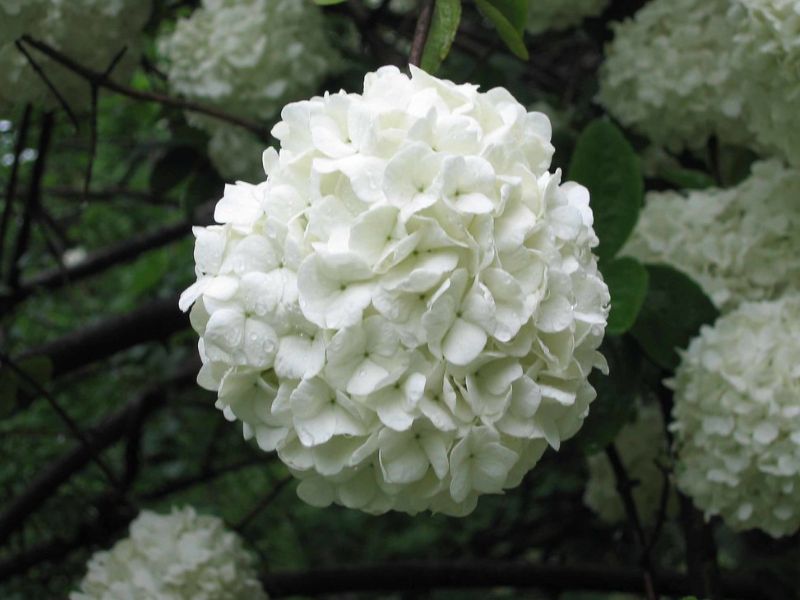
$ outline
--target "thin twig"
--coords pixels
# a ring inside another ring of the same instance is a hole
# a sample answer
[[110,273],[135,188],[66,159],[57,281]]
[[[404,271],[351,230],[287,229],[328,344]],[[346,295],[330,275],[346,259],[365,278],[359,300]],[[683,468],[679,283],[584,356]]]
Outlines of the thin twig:
[[412,41],[409,59],[409,64],[418,67],[420,66],[432,19],[434,6],[434,0],[424,0],[416,25]]
[[17,48],[24,56],[34,70],[58,101],[67,114],[76,131],[80,129],[78,120],[74,112],[67,101],[52,82],[41,67],[32,57],[25,47],[18,40],[14,42]]
[[[16,195],[16,190],[20,164],[20,158],[25,146],[31,118],[32,109],[29,103],[24,108],[19,125],[14,150],[14,160],[6,187],[5,204],[3,212],[0,218],[0,258],[2,258],[5,245],[5,239],[6,233],[11,217],[13,210],[13,205]],[[2,269],[2,264],[0,261],[0,272]]]
[[655,525],[651,534],[646,551],[651,554],[659,538],[666,520],[671,493],[670,474],[669,469],[663,465],[657,464],[662,474],[662,485]]
[[37,149],[37,155],[32,172],[28,192],[23,209],[23,218],[12,256],[8,279],[9,286],[13,289],[19,285],[20,263],[23,254],[27,251],[30,235],[32,220],[37,211],[40,198],[41,184],[45,170],[45,166],[54,124],[54,115],[49,111],[43,117]]
[[266,496],[238,522],[233,526],[234,530],[241,533],[244,528],[260,513],[270,505],[278,496],[287,484],[293,479],[292,476],[286,476],[277,482]]
[[[65,425],[75,439],[86,449],[91,449],[92,441],[80,428],[72,418],[60,405],[50,392],[7,356],[0,351],[0,363],[9,368],[16,376],[24,381],[34,389],[36,393],[44,397]],[[102,472],[111,485],[121,491],[122,485],[110,468],[96,453],[90,451],[90,458]]]
[[606,447],[605,451],[614,472],[617,488],[629,521],[632,526],[641,549],[641,563],[646,597],[650,600],[658,600],[658,595],[654,583],[652,561],[648,550],[649,546],[647,539],[632,493],[633,485],[628,475],[624,465],[613,443]]
[[26,43],[85,79],[96,84],[101,87],[134,99],[162,104],[162,105],[207,115],[239,126],[252,132],[263,139],[269,139],[269,133],[266,127],[260,123],[231,114],[216,108],[191,101],[161,94],[139,90],[123,85],[105,77],[104,74],[83,66],[47,44],[24,34],[21,39]]

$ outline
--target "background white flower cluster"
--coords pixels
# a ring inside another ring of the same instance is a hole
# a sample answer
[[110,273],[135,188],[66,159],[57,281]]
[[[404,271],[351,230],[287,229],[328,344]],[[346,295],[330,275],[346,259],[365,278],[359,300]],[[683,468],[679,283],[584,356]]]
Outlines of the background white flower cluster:
[[[670,461],[662,414],[657,403],[639,405],[635,420],[622,428],[615,438],[614,444],[629,478],[635,485],[632,492],[639,516],[645,524],[654,524],[659,514],[665,483],[665,469],[669,469]],[[589,477],[584,494],[584,502],[607,523],[619,523],[627,520],[626,512],[617,489],[614,471],[604,452],[588,456]],[[668,497],[667,510],[674,510],[676,506],[676,497],[673,490]]]
[[669,264],[688,274],[698,282],[717,307],[728,311],[744,301],[774,299],[788,291],[800,291],[800,201],[800,172],[786,167],[775,159],[754,164],[751,175],[739,185],[725,189],[713,188],[682,193],[672,191],[647,193],[645,205],[632,235],[622,252],[646,262]]
[[759,528],[774,536],[788,535],[800,528],[800,356],[800,296],[790,295],[772,302],[746,303],[718,320],[714,327],[704,327],[699,337],[692,341],[672,382],[676,396],[672,428],[675,433],[678,456],[676,475],[678,484],[707,515],[720,515],[732,529]]
[[800,164],[800,138],[796,106],[800,95],[800,43],[800,4],[795,0],[653,0],[632,18],[616,25],[614,41],[606,48],[606,59],[601,71],[599,101],[620,121],[645,135],[655,143],[674,150],[703,148],[711,135],[725,143],[750,147],[765,154],[777,154],[795,164]]
[[193,305],[192,323],[201,336],[201,384],[218,392],[218,406],[266,451],[274,450],[302,481],[297,493],[310,504],[325,505],[334,502],[371,512],[433,510],[460,516],[473,510],[479,494],[496,493],[516,485],[549,445],[555,448],[578,430],[595,394],[586,377],[605,362],[596,350],[604,334],[609,298],[590,248],[597,244],[587,190],[547,171],[552,153],[549,121],[541,113],[529,113],[501,87],[480,94],[475,86],[451,84],[413,68],[410,78],[391,66],[365,76],[363,95],[339,93],[288,105],[273,132],[281,147],[264,153],[267,182],[228,186],[214,217],[221,225],[195,229],[198,282],[183,293],[181,307]]
[[608,5],[610,0],[528,0],[528,17],[527,30],[534,35],[548,30],[563,30],[579,24],[584,18],[600,15]]
[[[49,108],[57,106],[56,98],[13,42],[21,35],[27,34],[50,45],[85,67],[104,72],[118,53],[125,47],[125,54],[112,72],[112,78],[122,81],[129,77],[138,63],[140,52],[139,35],[150,14],[151,0],[4,0],[0,9],[0,64],[4,65],[0,72],[0,109],[5,111],[29,102]],[[75,111],[88,110],[90,100],[89,83],[34,49],[29,49],[30,54],[42,68],[53,85]]]
[[213,516],[199,515],[192,507],[185,507],[164,515],[145,510],[131,523],[129,537],[116,543],[110,550],[96,553],[88,562],[88,571],[77,592],[70,594],[70,600],[111,600],[134,599],[183,600],[266,600],[267,596],[258,581],[253,558],[244,548],[238,535],[227,530],[222,520]]
[[[273,118],[287,102],[306,97],[319,89],[322,80],[340,62],[327,37],[324,18],[319,8],[312,2],[293,0],[203,0],[202,6],[192,12],[190,16],[178,21],[174,30],[161,36],[158,45],[170,87],[176,93],[192,99],[223,107],[230,113],[266,121]],[[222,175],[228,178],[252,178],[260,153],[250,151],[261,143],[251,134],[209,117],[187,114],[188,121],[211,134],[209,154]]]

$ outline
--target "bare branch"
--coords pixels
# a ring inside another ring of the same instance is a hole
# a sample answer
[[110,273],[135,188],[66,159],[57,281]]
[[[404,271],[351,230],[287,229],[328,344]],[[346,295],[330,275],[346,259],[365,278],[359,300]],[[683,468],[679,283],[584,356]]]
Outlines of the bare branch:
[[412,41],[409,59],[409,64],[420,67],[421,61],[431,24],[434,7],[434,0],[424,0],[416,25]]
[[152,92],[137,90],[118,83],[108,77],[103,73],[88,68],[76,62],[64,54],[48,45],[25,34],[21,39],[26,43],[90,82],[98,86],[134,99],[162,104],[162,105],[207,115],[239,126],[252,132],[265,140],[269,138],[269,132],[263,124],[228,113],[217,108],[186,100]]
[[[20,158],[22,153],[25,148],[32,110],[30,104],[26,104],[18,127],[14,150],[14,158],[6,187],[5,196],[6,201],[0,222],[0,256],[1,258],[5,244],[5,236],[11,217],[13,210],[13,204],[16,197],[16,190],[20,164]],[[2,263],[0,263],[0,270],[2,270]]]
[[15,45],[19,52],[21,52],[36,73],[55,97],[68,116],[77,132],[80,128],[78,120],[69,104],[38,63],[33,58],[24,46],[17,40]]

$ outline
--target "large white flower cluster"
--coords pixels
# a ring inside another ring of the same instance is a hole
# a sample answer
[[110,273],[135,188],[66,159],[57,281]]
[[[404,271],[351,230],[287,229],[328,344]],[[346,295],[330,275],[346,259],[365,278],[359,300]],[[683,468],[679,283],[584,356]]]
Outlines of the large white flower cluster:
[[696,149],[704,147],[709,136],[716,135],[720,140],[734,144],[750,142],[747,127],[743,125],[743,82],[735,75],[731,57],[735,28],[726,15],[732,0],[653,0],[645,5],[634,17],[614,26],[614,41],[606,48],[606,59],[601,69],[599,101],[622,123],[635,129],[657,144],[676,150],[686,147]]
[[747,121],[754,136],[762,146],[784,157],[793,164],[800,166],[800,113],[797,108],[800,101],[800,3],[796,0],[737,0],[730,17],[741,25],[734,44],[735,60],[742,66],[740,78],[749,110]]
[[[615,440],[615,446],[629,477],[635,484],[632,493],[640,517],[644,523],[654,523],[659,513],[665,482],[663,469],[668,468],[669,456],[663,420],[659,406],[654,403],[640,405],[636,420],[622,427]],[[588,458],[589,477],[584,495],[584,502],[607,523],[618,523],[626,520],[626,512],[617,490],[616,481],[612,466],[604,453],[597,453]],[[676,496],[672,492],[668,499],[668,508],[674,508]]]
[[[0,0],[0,111],[30,102],[47,107],[57,107],[57,99],[15,45],[14,40],[24,33],[48,44],[82,65],[101,72],[105,71],[120,51],[128,48],[112,73],[112,79],[123,80],[130,75],[139,58],[139,34],[150,14],[151,0]],[[43,69],[51,82],[76,111],[88,110],[90,97],[89,84],[83,79],[31,47],[30,54]]]
[[786,167],[775,159],[754,164],[750,177],[734,188],[695,190],[685,195],[675,192],[652,192],[647,194],[646,202],[630,240],[622,251],[643,261],[669,264],[685,272],[698,282],[717,307],[726,311],[746,300],[766,300],[776,298],[787,291],[800,291],[800,237],[796,233],[800,228],[800,172]]
[[732,529],[759,528],[776,537],[793,533],[800,528],[800,360],[800,296],[792,295],[773,302],[746,303],[718,320],[713,327],[705,327],[684,354],[672,385],[676,391],[672,428],[676,436],[677,463],[676,474],[678,486],[708,515],[720,515]]
[[529,0],[527,30],[534,34],[550,30],[564,30],[579,24],[583,19],[601,14],[609,4],[610,0]]
[[318,506],[333,502],[371,512],[432,510],[460,516],[473,510],[478,496],[516,486],[549,444],[556,448],[579,429],[595,394],[586,377],[604,361],[596,349],[604,334],[609,298],[591,250],[596,243],[587,189],[548,172],[551,156],[550,123],[542,113],[529,113],[503,88],[480,93],[475,86],[442,81],[412,67],[411,78],[390,66],[365,76],[363,95],[343,92],[288,105],[272,133],[280,142],[280,154],[271,149],[264,153],[267,182],[228,186],[215,211],[216,226],[195,229],[198,280],[180,298],[183,310],[193,303],[192,324],[200,334],[201,385],[218,392],[218,405],[229,419],[239,419],[264,451],[274,450],[300,480],[299,496]]
[[134,599],[183,600],[266,600],[267,596],[257,578],[253,558],[244,548],[238,535],[227,530],[221,519],[211,516],[199,515],[189,506],[164,515],[144,510],[131,524],[129,537],[117,542],[110,550],[96,553],[88,562],[88,571],[77,592],[70,594],[70,600],[111,600]]
[[[266,121],[274,117],[287,102],[300,99],[317,91],[323,79],[339,62],[326,35],[324,17],[314,2],[293,0],[203,0],[202,5],[176,24],[174,30],[160,37],[158,47],[163,58],[170,89],[185,97],[223,107],[230,113]],[[234,146],[252,146],[258,143],[253,135],[242,131],[231,132],[231,126],[208,117],[190,114],[186,116],[193,125],[203,128],[212,136],[211,148],[223,147],[234,136],[241,138]],[[236,157],[215,151],[210,156],[225,177],[254,176],[252,166],[259,155],[247,154]]]

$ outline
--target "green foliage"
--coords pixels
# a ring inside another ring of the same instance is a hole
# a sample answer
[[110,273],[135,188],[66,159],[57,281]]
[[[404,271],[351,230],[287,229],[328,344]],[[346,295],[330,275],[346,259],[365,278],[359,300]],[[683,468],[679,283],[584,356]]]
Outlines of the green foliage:
[[644,183],[639,159],[621,131],[610,120],[598,119],[589,124],[578,138],[569,168],[569,178],[589,188],[594,216],[594,227],[600,241],[597,253],[602,262],[613,258],[628,238],[636,223],[644,192]]
[[624,338],[607,338],[600,349],[609,364],[609,375],[604,375],[596,371],[590,376],[590,381],[597,391],[597,398],[593,401],[588,415],[576,439],[577,444],[588,454],[600,451],[613,441],[620,429],[635,416],[637,398],[641,368],[637,350]]
[[324,6],[334,5],[342,3],[346,1],[347,0],[314,0],[314,1],[317,5]]
[[690,278],[674,268],[663,265],[646,265],[649,276],[649,285],[646,298],[631,332],[646,354],[657,364],[665,369],[674,370],[679,362],[678,349],[685,349],[690,341],[699,331],[702,325],[712,323],[720,314],[698,285]]
[[524,42],[524,31],[527,20],[528,0],[475,0],[476,5],[483,14],[493,25],[509,50],[522,60],[529,60],[529,54]]
[[461,0],[436,0],[430,28],[421,61],[421,68],[433,75],[447,56],[457,33],[462,11]]
[[615,259],[603,267],[603,276],[609,288],[611,299],[611,307],[606,330],[606,335],[618,335],[627,332],[633,325],[642,306],[647,292],[648,274],[644,266],[635,259],[628,257],[623,257]]

